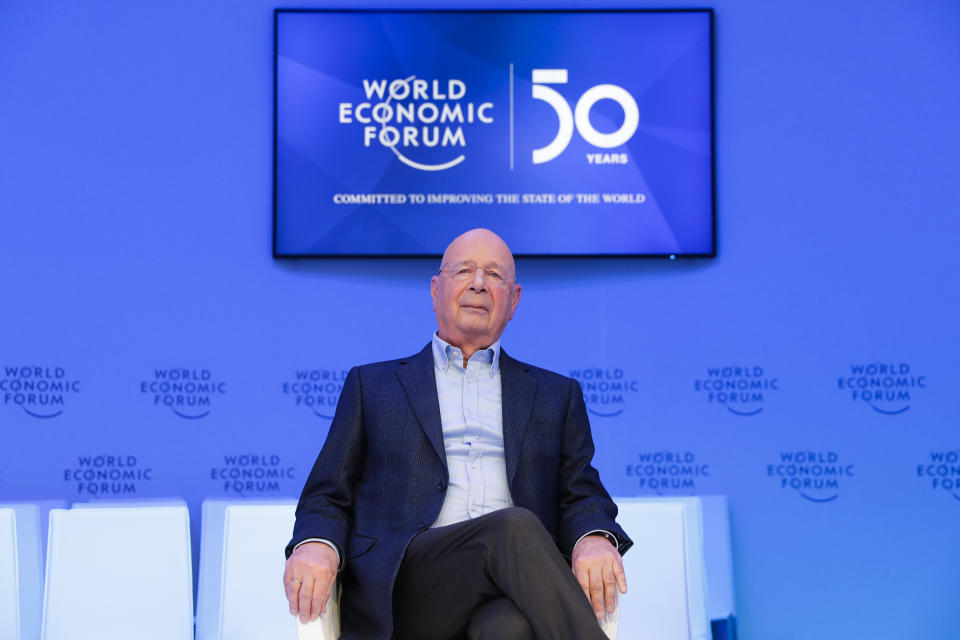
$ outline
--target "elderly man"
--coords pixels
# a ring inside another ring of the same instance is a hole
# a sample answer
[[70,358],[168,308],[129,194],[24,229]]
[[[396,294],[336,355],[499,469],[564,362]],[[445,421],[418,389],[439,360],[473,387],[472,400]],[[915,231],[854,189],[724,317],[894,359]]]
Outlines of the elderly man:
[[632,543],[614,520],[617,511],[590,463],[594,450],[581,389],[572,379],[513,360],[500,347],[499,338],[517,308],[522,288],[515,281],[515,263],[506,243],[489,230],[476,229],[459,236],[446,248],[439,272],[430,281],[438,329],[428,347],[412,357],[353,368],[347,377],[329,433],[302,493],[283,579],[291,612],[305,621],[322,614],[339,570],[343,589],[341,619],[343,640],[400,639],[584,640],[604,638],[596,619],[614,606],[616,591],[627,591],[620,556]]

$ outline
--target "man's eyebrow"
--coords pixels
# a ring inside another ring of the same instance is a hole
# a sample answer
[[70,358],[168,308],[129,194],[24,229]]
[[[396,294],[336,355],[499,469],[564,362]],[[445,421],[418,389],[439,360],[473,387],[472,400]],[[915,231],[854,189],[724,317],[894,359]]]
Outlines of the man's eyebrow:
[[[479,266],[477,262],[473,260],[461,260],[463,261],[451,262],[445,262],[440,266],[448,266],[446,265],[455,266]],[[492,261],[487,263],[486,263],[485,267],[496,268],[503,270],[507,269],[503,264],[496,261]]]

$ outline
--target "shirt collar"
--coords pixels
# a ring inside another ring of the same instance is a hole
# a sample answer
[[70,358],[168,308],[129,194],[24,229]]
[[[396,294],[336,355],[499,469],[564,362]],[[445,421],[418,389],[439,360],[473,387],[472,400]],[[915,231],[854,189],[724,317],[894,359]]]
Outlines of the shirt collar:
[[[438,334],[434,332],[432,342],[432,349],[435,366],[445,373],[450,366],[450,358],[455,355],[462,364],[462,354],[459,349],[440,338]],[[492,376],[498,373],[500,356],[500,341],[498,340],[489,347],[478,351],[470,358],[472,362],[475,358],[482,363],[490,363],[490,375]]]

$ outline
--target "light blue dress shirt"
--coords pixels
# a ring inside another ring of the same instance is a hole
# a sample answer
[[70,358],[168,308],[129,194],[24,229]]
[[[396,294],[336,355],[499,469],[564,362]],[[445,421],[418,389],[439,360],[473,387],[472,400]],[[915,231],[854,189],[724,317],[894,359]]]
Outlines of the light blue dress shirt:
[[434,527],[443,526],[471,519],[502,508],[513,506],[506,475],[502,421],[501,377],[499,368],[500,348],[499,340],[488,348],[475,352],[464,367],[462,351],[434,334],[432,342],[435,375],[449,480],[444,501]]
[[[499,340],[486,349],[475,352],[464,368],[462,351],[443,340],[435,333],[432,340],[434,367],[449,480],[444,501],[434,527],[453,524],[513,505],[506,474],[502,420],[502,401]],[[599,534],[607,538],[615,548],[619,546],[616,537],[608,531],[594,530],[581,536],[576,544],[588,535]]]

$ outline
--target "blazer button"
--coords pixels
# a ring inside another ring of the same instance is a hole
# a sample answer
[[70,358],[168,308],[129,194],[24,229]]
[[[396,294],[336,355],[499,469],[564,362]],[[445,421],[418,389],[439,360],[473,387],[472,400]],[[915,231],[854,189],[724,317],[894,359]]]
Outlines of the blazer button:
[[445,484],[445,483],[441,481],[437,483],[437,489],[440,490],[444,490],[446,485]]

